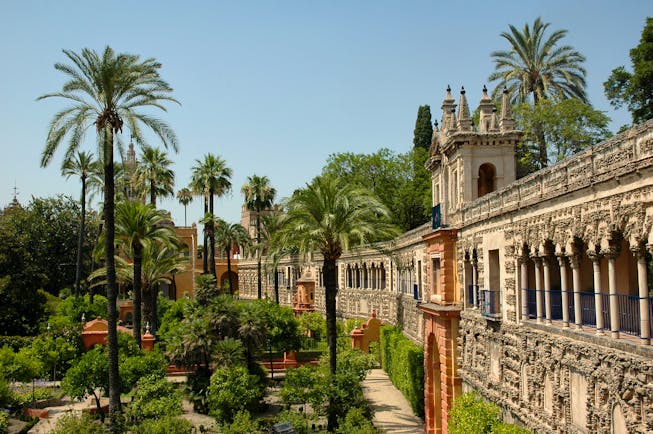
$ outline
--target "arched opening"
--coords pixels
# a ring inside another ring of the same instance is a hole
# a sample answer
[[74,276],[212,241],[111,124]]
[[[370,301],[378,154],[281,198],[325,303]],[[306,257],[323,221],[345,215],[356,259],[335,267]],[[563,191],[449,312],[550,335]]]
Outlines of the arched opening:
[[490,163],[484,163],[479,167],[478,178],[478,196],[479,198],[483,196],[496,190],[496,171],[495,166]]
[[620,404],[615,404],[613,408],[612,415],[611,434],[628,434],[629,432],[623,412]]
[[442,401],[441,397],[442,391],[439,349],[436,338],[434,333],[431,333],[428,338],[427,351],[427,358],[428,362],[426,375],[429,380],[426,385],[426,395],[429,402],[427,403],[426,410],[432,422],[428,432],[438,433],[442,433]]
[[[227,291],[231,294],[238,292],[238,274],[231,270],[231,278],[233,287],[229,289],[229,274],[226,270],[220,277],[220,288],[227,292]],[[272,280],[271,284],[274,285],[274,273],[271,273]]]

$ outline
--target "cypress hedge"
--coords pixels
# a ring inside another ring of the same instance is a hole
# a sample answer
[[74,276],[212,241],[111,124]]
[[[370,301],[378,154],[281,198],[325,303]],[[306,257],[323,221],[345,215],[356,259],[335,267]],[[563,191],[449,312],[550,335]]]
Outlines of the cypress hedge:
[[382,366],[392,382],[403,394],[410,404],[414,413],[419,417],[424,418],[424,364],[423,347],[415,344],[403,335],[401,329],[388,326],[382,326],[380,336],[380,349]]

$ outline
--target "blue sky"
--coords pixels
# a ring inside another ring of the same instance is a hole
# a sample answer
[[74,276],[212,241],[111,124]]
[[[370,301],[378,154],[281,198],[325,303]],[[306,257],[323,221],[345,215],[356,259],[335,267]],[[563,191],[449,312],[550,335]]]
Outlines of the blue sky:
[[[602,84],[615,66],[630,65],[628,51],[638,43],[646,16],[653,16],[653,2],[647,1],[394,1],[173,1],[3,1],[0,5],[0,50],[3,60],[0,72],[0,208],[10,203],[16,183],[20,201],[62,193],[79,196],[79,181],[60,177],[62,149],[46,169],[38,166],[50,119],[65,103],[57,100],[35,101],[42,94],[59,90],[64,79],[52,66],[65,60],[62,49],[78,51],[85,47],[101,50],[108,44],[117,51],[153,57],[163,63],[161,74],[171,85],[180,104],[158,115],[176,129],[181,150],[173,155],[177,190],[187,185],[194,162],[210,152],[222,156],[233,170],[233,194],[216,202],[216,214],[232,222],[240,221],[241,186],[251,174],[266,175],[283,198],[319,174],[329,154],[348,151],[369,153],[384,147],[403,153],[412,146],[412,136],[418,105],[429,104],[435,117],[440,118],[440,105],[448,83],[457,92],[463,84],[473,109],[493,68],[490,52],[508,47],[500,35],[511,24],[521,27],[539,16],[554,29],[568,29],[567,42],[586,56],[587,89],[592,105],[612,117],[611,130],[631,121],[628,112],[612,110],[604,96]],[[173,199],[163,201],[160,206],[170,210],[176,223],[183,224],[183,208]],[[189,223],[200,218],[203,210],[198,199],[189,206]],[[95,136],[88,134],[85,149],[95,150]]]

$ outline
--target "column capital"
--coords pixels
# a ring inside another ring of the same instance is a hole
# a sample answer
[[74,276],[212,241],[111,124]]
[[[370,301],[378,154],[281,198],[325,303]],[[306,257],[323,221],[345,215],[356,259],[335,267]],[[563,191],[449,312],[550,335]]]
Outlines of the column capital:
[[596,262],[600,260],[601,254],[595,250],[593,249],[588,249],[586,253],[589,258],[592,262]]
[[632,246],[631,245],[630,250],[631,252],[636,259],[643,259],[648,251],[650,252],[653,247],[653,245],[636,244]]
[[[567,256],[564,252],[556,252],[556,256],[559,264],[561,268],[562,267],[566,265],[566,264],[565,260]],[[571,259],[570,257],[570,261],[571,263]]]

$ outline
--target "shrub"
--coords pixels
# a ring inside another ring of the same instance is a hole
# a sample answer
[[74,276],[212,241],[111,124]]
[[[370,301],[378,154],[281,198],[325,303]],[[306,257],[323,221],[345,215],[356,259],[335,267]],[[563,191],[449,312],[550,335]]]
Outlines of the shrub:
[[307,414],[303,412],[297,412],[290,410],[285,410],[277,415],[274,420],[275,423],[283,423],[287,422],[291,424],[297,434],[309,434],[315,432],[310,428],[318,418],[313,414]]
[[339,427],[336,432],[339,434],[376,434],[377,430],[369,419],[369,416],[364,413],[360,408],[354,408],[347,412],[345,417],[340,420]]
[[52,389],[47,387],[32,387],[31,383],[25,383],[11,392],[11,400],[14,406],[19,407],[23,407],[35,401],[52,398]]
[[9,407],[12,401],[12,395],[11,391],[9,387],[9,382],[0,375],[0,408],[5,408]]
[[246,411],[240,411],[234,415],[232,423],[221,427],[221,434],[256,434],[263,433],[258,422],[258,421],[252,419],[250,413]]
[[7,346],[11,348],[15,352],[19,351],[21,348],[30,346],[33,339],[33,337],[21,336],[0,336],[0,348]]
[[141,351],[134,356],[128,357],[121,362],[119,366],[121,385],[121,389],[124,393],[130,391],[136,384],[139,379],[149,376],[154,376],[158,378],[164,377],[167,369],[167,362],[164,356],[159,352],[155,350],[153,351]]
[[500,408],[494,404],[484,401],[479,392],[473,391],[462,395],[454,401],[454,405],[449,414],[449,432],[452,434],[464,434],[472,432],[482,434],[528,434],[530,431],[515,425],[505,423],[500,420]]
[[139,424],[132,427],[131,430],[132,434],[191,434],[195,432],[194,429],[193,424],[189,421],[180,417],[166,416],[159,419],[149,419],[145,420]]
[[382,325],[381,329],[380,346],[382,365],[392,382],[403,394],[409,402],[414,413],[419,417],[424,418],[424,370],[423,347],[416,345],[403,335],[400,329]]
[[134,394],[133,399],[126,412],[127,419],[131,421],[139,421],[145,419],[160,419],[167,416],[177,416],[182,414],[181,398],[173,383],[168,382],[165,378],[154,376],[148,376],[140,379],[136,385],[136,390]]
[[42,365],[33,355],[30,347],[23,347],[16,354],[9,346],[5,346],[0,349],[0,372],[9,380],[24,382],[28,382],[37,377],[42,370]]
[[109,433],[105,426],[98,421],[94,419],[88,414],[84,414],[80,417],[74,414],[70,413],[63,415],[57,419],[56,426],[52,434],[104,434]]
[[290,369],[286,371],[286,377],[280,395],[282,401],[286,404],[300,404],[304,405],[308,402],[313,402],[316,396],[321,393],[318,389],[319,379],[319,374],[318,369],[309,365],[305,365],[294,369]]
[[207,396],[208,400],[210,413],[216,417],[220,423],[231,423],[234,417],[238,412],[256,409],[264,395],[264,389],[261,385],[259,379],[256,375],[250,375],[245,367],[235,367],[228,369],[218,369],[211,377],[210,384]]
[[9,416],[7,413],[0,411],[0,433],[6,433],[7,431],[9,420]]

